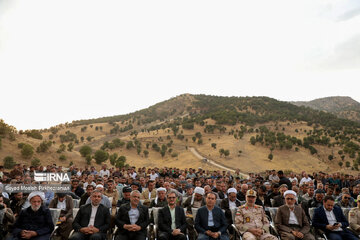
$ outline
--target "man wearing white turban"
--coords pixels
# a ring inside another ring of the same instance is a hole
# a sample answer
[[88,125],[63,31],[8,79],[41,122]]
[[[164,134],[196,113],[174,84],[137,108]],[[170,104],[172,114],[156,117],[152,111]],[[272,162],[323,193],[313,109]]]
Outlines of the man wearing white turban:
[[14,225],[13,235],[14,239],[48,240],[54,228],[51,215],[50,210],[43,205],[45,198],[45,194],[42,192],[33,192],[29,194],[28,199],[30,203],[29,207],[22,210],[17,220]]
[[150,208],[155,207],[164,207],[168,205],[166,197],[166,188],[161,187],[156,190],[156,197],[150,204]]
[[279,207],[275,218],[275,225],[280,234],[282,239],[293,239],[314,240],[315,238],[310,232],[310,225],[307,217],[304,211],[300,206],[296,205],[295,206],[297,193],[292,190],[286,190],[283,195],[285,199],[285,204]]
[[222,200],[220,204],[220,208],[224,210],[225,210],[225,216],[228,222],[229,226],[229,230],[232,231],[231,224],[233,224],[232,217],[231,209],[239,207],[241,204],[241,202],[236,198],[237,194],[237,190],[234,188],[229,188],[227,191],[227,197]]

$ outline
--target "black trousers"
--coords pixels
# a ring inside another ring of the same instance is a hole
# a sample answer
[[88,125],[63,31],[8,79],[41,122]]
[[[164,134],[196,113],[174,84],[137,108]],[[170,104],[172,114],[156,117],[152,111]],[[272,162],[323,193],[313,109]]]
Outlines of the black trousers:
[[76,232],[68,239],[71,240],[102,240],[106,239],[106,234],[104,233],[96,233],[89,235],[80,232]]
[[175,236],[171,234],[170,234],[167,232],[163,232],[159,231],[159,240],[186,240],[186,235],[184,234],[180,234]]
[[146,238],[146,233],[145,233],[142,231],[136,231],[138,232],[133,232],[121,233],[116,235],[115,240],[145,240]]

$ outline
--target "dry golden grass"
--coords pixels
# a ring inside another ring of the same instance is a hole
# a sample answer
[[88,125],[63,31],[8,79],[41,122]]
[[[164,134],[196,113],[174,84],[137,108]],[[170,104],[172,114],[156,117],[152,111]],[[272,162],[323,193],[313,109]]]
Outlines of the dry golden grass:
[[[128,150],[124,147],[109,151],[110,154],[115,153],[126,156],[128,165],[139,167],[159,167],[163,166],[185,168],[191,168],[216,169],[216,168],[203,162],[191,153],[186,147],[195,147],[201,155],[233,169],[239,168],[244,172],[257,172],[264,171],[268,169],[275,169],[292,170],[296,172],[300,172],[304,170],[309,172],[316,171],[324,171],[331,172],[340,171],[353,172],[348,169],[341,169],[337,163],[342,160],[337,153],[340,148],[314,145],[319,154],[311,155],[309,150],[301,147],[297,153],[294,146],[292,150],[281,150],[275,149],[273,152],[274,157],[272,161],[268,160],[269,147],[263,146],[258,143],[254,146],[250,144],[250,137],[257,133],[245,134],[241,140],[235,138],[227,133],[233,129],[240,129],[240,125],[232,126],[226,126],[227,130],[225,134],[221,134],[217,131],[213,134],[204,133],[203,127],[196,125],[194,130],[187,130],[179,129],[186,138],[182,141],[176,138],[171,130],[167,129],[149,132],[141,132],[140,129],[144,127],[134,124],[134,130],[139,131],[137,138],[142,144],[142,151],[145,149],[146,143],[150,143],[149,151],[149,155],[146,159],[142,152],[138,155],[135,149]],[[100,148],[105,141],[110,141],[115,138],[119,138],[125,141],[133,140],[134,136],[130,136],[128,132],[115,135],[109,133],[113,126],[107,123],[93,124],[92,128],[88,124],[86,132],[81,132],[81,129],[84,125],[62,129],[58,132],[53,140],[56,142],[47,153],[35,153],[33,158],[29,159],[23,159],[17,146],[19,142],[30,143],[35,149],[43,141],[26,137],[26,135],[16,135],[16,141],[12,142],[4,138],[2,142],[3,147],[0,151],[0,160],[9,155],[13,156],[16,162],[29,165],[32,159],[36,157],[40,159],[43,165],[55,163],[59,165],[68,166],[71,161],[78,166],[84,166],[86,162],[84,158],[82,158],[77,150],[84,145],[90,145],[94,151]],[[75,146],[73,152],[62,152],[68,159],[62,163],[59,159],[59,155],[56,151],[61,143],[58,135],[65,134],[66,131],[70,131],[76,134],[78,138],[91,136],[95,138],[90,142],[85,141]],[[305,122],[292,123],[284,122],[277,122],[278,131],[288,135],[294,136],[301,139],[306,136],[305,130],[310,131],[312,127],[307,126]],[[178,153],[178,157],[171,157],[169,152],[162,158],[160,153],[151,149],[151,144],[156,143],[160,146],[168,143],[167,136],[169,135],[173,141],[172,149],[174,153]],[[203,144],[199,145],[191,140],[197,131],[202,133]],[[230,150],[230,156],[221,158],[218,150],[222,148]],[[276,131],[275,123],[267,123],[266,126],[272,131]],[[333,151],[335,159],[330,162],[327,158]],[[43,133],[44,140],[48,140],[50,133]],[[206,124],[215,124],[214,120],[208,119]],[[96,126],[103,126],[103,131],[95,130]],[[210,143],[217,143],[217,148],[213,149]],[[122,127],[126,126],[127,122],[123,124],[117,123]],[[164,141],[159,141],[160,136]],[[294,131],[298,128],[298,133]],[[94,161],[92,165],[96,165]],[[110,165],[109,161],[106,162]]]

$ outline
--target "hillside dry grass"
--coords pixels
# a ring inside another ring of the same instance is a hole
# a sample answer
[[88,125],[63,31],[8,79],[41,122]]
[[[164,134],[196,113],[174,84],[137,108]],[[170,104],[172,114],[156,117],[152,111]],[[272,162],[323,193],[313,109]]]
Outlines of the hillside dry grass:
[[[242,139],[235,139],[233,135],[227,133],[233,129],[240,129],[240,125],[230,126],[226,126],[226,133],[221,134],[216,130],[214,134],[204,133],[203,128],[197,124],[193,130],[185,130],[180,128],[183,132],[185,139],[181,141],[175,137],[170,129],[161,129],[156,131],[146,132],[140,132],[140,126],[134,125],[134,130],[139,131],[137,138],[142,144],[142,151],[146,148],[146,143],[150,143],[149,152],[149,156],[146,158],[143,153],[137,154],[136,149],[127,150],[125,147],[119,148],[109,151],[110,154],[115,153],[126,156],[128,165],[139,167],[159,167],[163,166],[185,168],[200,168],[212,170],[216,168],[203,162],[192,154],[186,147],[195,147],[201,155],[233,169],[239,168],[244,172],[259,172],[271,169],[276,169],[291,170],[297,172],[306,171],[351,172],[349,169],[339,167],[338,162],[342,160],[337,153],[340,148],[329,148],[326,146],[315,145],[318,154],[311,155],[308,149],[299,146],[299,151],[295,151],[295,146],[290,150],[283,149],[283,150],[276,149],[272,152],[274,157],[272,161],[267,158],[270,152],[269,147],[263,146],[257,142],[255,146],[250,143],[251,136],[255,136],[256,133],[246,133]],[[130,131],[117,134],[111,134],[109,133],[113,126],[107,123],[100,123],[94,124],[92,128],[88,125],[81,125],[74,127],[64,128],[59,130],[54,139],[56,143],[50,147],[49,151],[45,153],[34,153],[34,156],[30,159],[25,159],[21,157],[21,150],[17,148],[18,143],[22,142],[31,144],[35,149],[43,141],[16,134],[16,141],[11,141],[7,139],[3,139],[2,144],[2,150],[0,150],[0,160],[9,155],[13,156],[16,162],[30,165],[31,160],[35,157],[39,158],[44,166],[45,165],[54,163],[66,166],[71,162],[78,166],[85,166],[86,162],[77,150],[84,145],[90,145],[94,151],[100,148],[105,141],[110,141],[115,138],[119,138],[123,141],[132,141],[134,136],[129,135]],[[72,152],[66,151],[62,153],[67,157],[67,161],[59,161],[59,154],[55,152],[59,147],[61,143],[58,136],[65,133],[66,131],[70,131],[76,134],[79,139],[83,135],[85,142],[77,144]],[[305,130],[309,131],[313,129],[304,122],[293,123],[283,122],[277,123],[278,131],[282,132],[286,135],[294,136],[301,139],[306,136]],[[172,149],[174,153],[178,153],[178,157],[171,157],[169,152],[162,158],[160,153],[151,149],[152,143],[156,143],[160,146],[168,143],[167,136],[169,135],[173,141]],[[191,138],[194,136],[196,132],[201,132],[203,141],[201,145],[193,142]],[[230,153],[228,157],[220,157],[219,148],[229,149]],[[271,131],[275,131],[275,123],[263,124],[268,127]],[[334,160],[330,161],[327,159],[328,155],[334,153]],[[47,140],[51,132],[45,132],[43,140]],[[89,135],[95,138],[89,143],[86,139]],[[102,130],[95,131],[95,126],[102,126]],[[209,119],[205,121],[209,124],[214,124],[213,120]],[[86,132],[81,132],[81,127],[87,126]],[[216,143],[216,149],[211,147],[211,143]],[[343,161],[345,167],[345,161],[353,162],[347,158]],[[118,123],[123,128],[127,123],[122,124]],[[160,136],[164,141],[159,141]],[[106,163],[110,166],[109,159]],[[92,165],[96,165],[94,159]],[[294,131],[298,128],[298,132]],[[187,137],[188,141],[184,141]]]

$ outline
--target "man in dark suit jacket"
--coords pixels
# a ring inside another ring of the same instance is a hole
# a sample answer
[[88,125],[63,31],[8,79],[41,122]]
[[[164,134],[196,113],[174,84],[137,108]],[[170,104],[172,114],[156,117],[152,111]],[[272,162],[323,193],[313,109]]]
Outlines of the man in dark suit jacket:
[[296,199],[296,194],[293,190],[289,190],[284,193],[286,203],[278,208],[275,219],[275,225],[280,234],[282,239],[296,239],[311,240],[315,240],[314,236],[310,232],[310,225],[307,217],[304,211],[300,206],[295,205]]
[[33,192],[29,194],[28,199],[31,205],[27,208],[21,211],[19,216],[17,220],[14,225],[13,234],[13,239],[17,240],[20,239],[25,239],[48,240],[50,237],[50,235],[54,228],[53,222],[51,216],[50,210],[43,205],[45,198],[45,194],[42,192]]
[[314,210],[314,215],[312,221],[312,225],[316,228],[323,230],[327,236],[331,240],[354,240],[358,238],[353,235],[347,228],[349,224],[340,207],[334,205],[334,198],[329,195],[324,197],[323,205]]
[[[237,198],[237,192],[235,188],[229,188],[227,192],[229,197],[222,200],[220,205],[221,209],[225,210],[225,215],[229,226],[233,223],[232,218],[231,209],[229,208],[236,208],[240,206],[241,204],[239,200]],[[229,230],[231,229],[230,227]]]
[[147,207],[139,204],[140,200],[140,192],[137,190],[133,190],[130,195],[130,203],[122,204],[116,216],[115,223],[119,228],[116,234],[116,240],[145,240],[146,236],[146,229],[149,223],[149,215]]
[[177,197],[175,192],[171,191],[167,193],[168,206],[165,207],[159,210],[158,216],[159,236],[159,240],[186,240],[186,230],[187,226],[185,214],[183,208],[179,206],[176,206],[176,201]]
[[287,185],[286,184],[282,184],[279,189],[280,195],[274,197],[274,201],[272,205],[272,207],[279,207],[285,204],[285,202],[284,195],[283,195],[288,189]]
[[92,203],[81,206],[74,220],[72,225],[75,231],[75,233],[68,239],[73,240],[83,240],[87,239],[94,240],[99,240],[106,239],[106,233],[110,226],[110,215],[109,208],[105,207],[104,205],[100,204],[102,197],[102,193],[98,190],[94,190],[91,194],[90,198]]
[[198,240],[208,240],[215,239],[228,240],[229,238],[226,231],[228,226],[227,221],[223,212],[219,207],[215,206],[216,200],[216,195],[213,193],[208,193],[206,197],[206,206],[199,208],[195,220],[195,228],[199,234]]
[[279,185],[285,184],[287,185],[289,190],[293,189],[292,188],[292,185],[290,181],[287,177],[284,176],[284,172],[281,170],[280,170],[276,173],[278,173],[278,176],[280,180],[279,183]]

